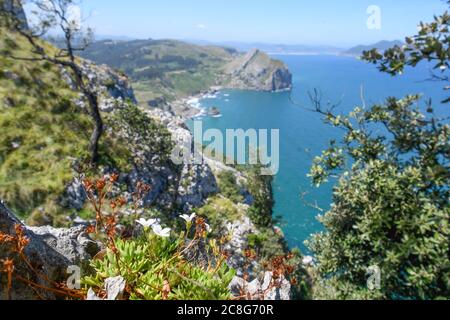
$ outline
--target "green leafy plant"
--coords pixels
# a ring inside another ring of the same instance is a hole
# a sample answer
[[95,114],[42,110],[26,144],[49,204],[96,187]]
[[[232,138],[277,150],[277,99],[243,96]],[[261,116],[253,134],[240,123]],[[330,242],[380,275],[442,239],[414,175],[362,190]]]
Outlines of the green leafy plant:
[[[188,247],[183,239],[163,238],[148,232],[137,240],[118,240],[116,244],[120,261],[112,251],[108,249],[103,259],[93,261],[92,265],[95,270],[96,275],[83,278],[83,282],[86,287],[94,288],[101,294],[105,279],[118,276],[122,276],[127,282],[127,298],[134,300],[224,300],[232,299],[228,286],[235,274],[234,270],[230,269],[223,262],[213,266],[203,267],[187,260],[183,253]],[[209,243],[214,248],[214,244]]]
[[[390,97],[384,105],[376,105],[368,109],[356,108],[349,117],[335,115],[330,111],[323,111],[316,99],[317,111],[325,114],[327,122],[345,131],[342,143],[333,142],[328,150],[314,160],[311,175],[313,182],[319,185],[324,182],[333,174],[339,174],[340,178],[334,190],[332,209],[319,219],[326,228],[326,232],[314,235],[310,243],[311,249],[316,253],[317,265],[317,280],[316,295],[321,298],[396,299],[431,299],[448,296],[450,287],[450,271],[448,258],[450,209],[448,204],[450,176],[449,172],[450,126],[443,121],[422,113],[417,106],[419,96],[408,96],[400,100]],[[369,277],[368,270],[375,265],[381,272],[381,285],[377,290],[369,290],[367,283]],[[382,129],[375,131],[369,130],[375,126]]]
[[[149,117],[138,107],[130,102],[129,101],[127,108],[117,110],[111,122],[115,129],[121,131],[124,137],[122,143],[126,143],[129,153],[135,155],[142,155],[144,154],[156,156],[160,164],[168,161],[172,152],[174,143],[172,141],[170,132],[165,127]],[[143,161],[144,160],[136,156],[135,162]]]
[[253,198],[253,203],[249,210],[249,216],[256,225],[260,227],[273,227],[273,210],[274,202],[272,188],[272,184],[273,176],[264,176],[260,175],[261,165],[253,165],[251,166],[245,166],[243,169],[248,181],[247,182],[247,188]]
[[[205,219],[194,214],[190,216],[181,215],[185,222],[186,229],[175,236],[175,232],[169,228],[163,228],[159,219],[147,219],[141,218],[132,222],[130,228],[131,232],[118,233],[117,227],[122,215],[122,210],[127,203],[123,197],[111,197],[111,192],[119,176],[114,174],[95,180],[86,179],[83,183],[89,200],[95,212],[96,224],[89,227],[86,231],[105,244],[106,249],[93,260],[91,265],[94,271],[93,275],[85,277],[83,281],[87,289],[93,290],[98,297],[103,298],[107,295],[105,288],[107,279],[121,277],[126,283],[123,299],[166,300],[222,300],[231,299],[231,294],[228,286],[236,272],[225,264],[227,255],[222,252],[216,240],[207,240],[207,235],[211,230]],[[150,187],[139,182],[133,195],[133,206],[137,218],[138,205],[149,191]],[[109,202],[110,212],[105,211]],[[126,238],[125,234],[131,235]]]
[[[363,53],[363,59],[370,62],[378,65],[380,71],[385,72],[394,76],[402,74],[407,66],[416,67],[421,61],[426,61],[434,64],[434,70],[440,70],[432,74],[432,79],[448,82],[449,78],[445,73],[450,66],[449,62],[450,56],[450,39],[449,35],[450,19],[450,15],[447,11],[442,14],[434,17],[434,21],[427,23],[421,22],[418,27],[419,31],[417,35],[405,39],[406,44],[403,46],[396,46],[381,53],[374,49]],[[444,103],[450,102],[450,98],[447,98]],[[450,1],[446,1],[449,5]]]

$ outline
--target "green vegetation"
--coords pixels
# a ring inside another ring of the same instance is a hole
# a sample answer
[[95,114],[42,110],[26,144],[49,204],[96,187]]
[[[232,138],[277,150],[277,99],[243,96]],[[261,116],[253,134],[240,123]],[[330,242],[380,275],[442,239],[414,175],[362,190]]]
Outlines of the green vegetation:
[[[247,165],[249,166],[236,166],[235,169],[241,172],[245,182],[242,186],[237,184],[235,173],[231,171],[223,171],[216,175],[220,191],[218,195],[209,199],[207,203],[196,211],[201,216],[205,217],[210,224],[213,230],[212,236],[226,236],[225,224],[231,222],[235,222],[247,216],[256,227],[257,232],[248,236],[247,240],[249,248],[256,251],[257,257],[262,261],[269,261],[276,256],[280,256],[287,252],[288,248],[281,231],[274,230],[275,221],[272,214],[274,204],[271,189],[272,178],[260,175],[260,166]],[[241,204],[245,200],[242,194],[242,190],[248,190],[249,194],[253,201],[250,207]]]
[[273,176],[260,176],[261,169],[260,166],[248,166],[245,170],[248,181],[247,185],[248,191],[253,195],[254,202],[249,211],[249,215],[253,222],[258,226],[265,227],[273,225],[273,211],[274,202],[272,188],[272,184]]
[[[68,283],[47,276],[36,267],[34,257],[25,250],[29,245],[41,245],[37,237],[30,238],[24,226],[18,223],[14,225],[14,232],[0,231],[0,244],[2,248],[2,265],[9,268],[0,268],[1,280],[1,294],[11,299],[11,289],[16,282],[23,282],[21,289],[25,287],[32,289],[40,299],[45,299],[43,292],[54,293],[62,299],[117,300],[228,300],[232,298],[229,285],[235,275],[235,271],[226,265],[227,256],[216,239],[208,240],[210,228],[202,217],[184,215],[172,223],[184,222],[181,227],[172,229],[163,227],[159,219],[149,219],[129,220],[131,214],[127,213],[131,206],[134,216],[139,216],[138,211],[150,212],[141,205],[151,186],[139,182],[133,195],[133,204],[129,207],[126,199],[118,193],[112,191],[118,187],[119,174],[110,174],[97,179],[83,179],[82,183],[92,209],[93,222],[84,228],[83,233],[89,234],[100,246],[93,246],[90,255],[97,254],[89,262],[84,259],[80,265],[85,275],[82,279],[83,289],[69,288]],[[106,284],[112,279],[122,284],[114,288]],[[28,278],[21,278],[24,268],[29,271]],[[160,215],[152,210],[151,214]],[[38,282],[35,277],[44,281]],[[61,272],[66,272],[64,267]]]
[[[423,113],[419,108],[419,96],[408,96],[402,99],[390,98],[383,104],[365,108],[357,108],[348,116],[338,116],[329,111],[322,110],[319,101],[315,101],[317,110],[325,115],[328,123],[345,131],[345,136],[341,145],[333,142],[330,148],[314,161],[311,174],[315,184],[322,184],[332,173],[340,173],[340,179],[334,191],[333,207],[320,219],[326,228],[326,232],[315,235],[310,244],[317,258],[315,298],[359,299],[448,299],[450,290],[449,239],[450,235],[449,174],[450,127],[446,120],[435,118],[431,101],[427,105],[427,112]],[[406,65],[416,66],[422,60],[435,61],[443,79],[449,65],[448,44],[449,17],[446,13],[431,24],[421,24],[420,34],[406,40],[408,48],[396,47],[381,54],[374,50],[365,54],[367,60],[380,64],[380,69],[394,75],[400,73]],[[379,286],[375,281],[373,291],[367,284],[370,275],[377,277],[373,270],[379,270],[380,281]],[[384,130],[369,131],[375,126]]]
[[127,138],[122,138],[120,142],[130,154],[130,159],[133,158],[133,163],[142,163],[144,157],[150,155],[158,155],[158,164],[164,164],[168,163],[174,144],[171,138],[171,133],[161,124],[151,119],[138,107],[129,102],[127,108],[117,110],[114,115],[111,124],[116,130],[121,130],[122,136]]
[[[109,249],[104,258],[100,260],[93,260],[92,265],[96,275],[83,278],[83,282],[86,288],[93,288],[100,293],[104,287],[104,282],[106,278],[121,276],[125,279],[128,288],[127,297],[132,300],[228,300],[232,297],[228,287],[236,272],[228,267],[220,256],[215,242],[210,242],[207,246],[208,250],[215,251],[210,253],[217,258],[216,262],[208,268],[203,267],[192,262],[187,262],[181,252],[187,249],[181,237],[177,240],[157,236],[147,230],[145,235],[136,240],[120,240],[116,241],[118,256]],[[116,260],[119,255],[120,261]]]
[[[67,226],[69,210],[62,206],[65,189],[78,173],[88,176],[96,176],[105,169],[127,173],[134,165],[152,166],[169,165],[169,158],[173,145],[169,131],[165,127],[149,118],[140,108],[128,102],[110,113],[101,113],[101,119],[105,129],[99,144],[99,161],[95,167],[89,166],[89,134],[94,124],[85,107],[80,106],[81,90],[87,98],[90,94],[78,84],[78,89],[72,89],[61,74],[63,63],[58,66],[44,59],[43,55],[58,56],[59,51],[46,42],[36,39],[37,47],[17,34],[2,27],[0,31],[0,124],[4,132],[0,140],[0,198],[32,225]],[[97,294],[102,295],[106,279],[120,275],[127,281],[127,299],[230,299],[228,285],[236,272],[226,266],[226,256],[214,236],[226,237],[222,229],[225,223],[242,219],[248,214],[247,207],[241,203],[244,199],[233,172],[223,172],[218,178],[222,192],[209,200],[198,211],[202,217],[197,218],[193,232],[188,221],[186,232],[161,236],[147,231],[142,234],[135,228],[137,213],[130,215],[137,202],[142,203],[143,197],[128,207],[126,212],[114,211],[119,206],[126,207],[127,198],[117,198],[105,205],[102,201],[108,196],[124,190],[124,185],[106,185],[119,179],[119,175],[111,174],[90,184],[88,179],[82,180],[90,202],[76,214],[82,218],[96,220],[94,239],[101,241],[106,249],[92,261],[93,275],[83,279],[86,287],[93,288]],[[174,41],[137,41],[121,46],[111,54],[106,55],[95,45],[88,54],[98,54],[97,59],[104,56],[106,64],[125,63],[121,67],[135,79],[137,86],[145,84],[145,91],[138,94],[164,98],[168,100],[195,93],[215,84],[223,66],[233,58],[234,51],[216,47],[200,47]],[[248,188],[256,202],[249,210],[257,227],[256,234],[249,236],[249,242],[266,262],[286,255],[286,247],[281,234],[273,230],[271,180],[259,178],[258,168],[248,169]],[[176,229],[180,223],[166,213],[146,208],[144,214],[151,214]],[[190,255],[197,255],[199,251],[208,261],[194,261]],[[101,84],[111,89],[115,84],[112,79]],[[211,221],[212,233],[208,234],[205,221]],[[118,219],[126,230],[119,235]],[[95,101],[104,94],[95,92]],[[27,59],[9,58],[11,56],[23,57]],[[81,85],[89,85],[81,79]],[[33,56],[37,51],[41,56]],[[135,200],[135,192],[130,195]]]
[[[337,154],[348,154],[355,162],[342,176],[334,192],[334,206],[321,220],[327,229],[326,233],[315,235],[310,246],[316,254],[320,282],[323,286],[318,293],[320,297],[349,298],[373,298],[396,299],[403,298],[430,299],[448,295],[450,277],[448,261],[449,243],[449,220],[450,208],[448,204],[449,193],[448,154],[450,129],[448,125],[435,123],[436,127],[419,112],[412,107],[419,98],[411,96],[401,100],[389,99],[386,105],[375,106],[367,111],[357,110],[353,114],[360,125],[375,123],[384,124],[393,137],[389,139],[385,136],[372,136],[368,133],[352,126],[348,118],[334,119],[335,126],[347,129],[346,143],[343,147],[333,146],[323,157],[317,158],[311,172],[315,182],[320,183],[332,171],[344,168],[344,158],[336,158]],[[368,268],[376,265],[381,271],[381,290],[370,291],[366,284]]]
[[[96,224],[89,227],[87,232],[103,243],[106,249],[91,262],[93,272],[82,280],[86,290],[93,291],[99,299],[104,298],[107,279],[120,277],[124,282],[124,296],[118,299],[145,300],[227,300],[232,298],[228,287],[236,272],[226,265],[226,255],[222,252],[217,239],[208,240],[208,234],[211,230],[203,217],[182,215],[178,222],[175,218],[170,221],[173,226],[183,219],[185,223],[172,229],[163,227],[160,219],[155,217],[160,214],[152,210],[152,219],[130,220],[125,218],[121,209],[126,207],[127,201],[122,196],[113,197],[111,191],[119,178],[118,174],[94,180],[87,179],[83,181],[88,198],[94,210]],[[142,205],[142,201],[151,187],[139,182],[133,197],[133,216],[137,217],[139,208],[147,211]],[[116,231],[119,223],[123,226],[132,237],[125,237]]]
[[244,200],[242,195],[241,192],[241,188],[238,186],[235,174],[231,171],[222,171],[222,172],[218,174],[218,183],[221,193],[232,201],[236,203],[242,202]]
[[168,101],[195,94],[215,84],[216,79],[221,72],[222,67],[231,60],[235,51],[231,49],[209,46],[204,47],[173,40],[138,40],[125,42],[104,40],[94,43],[81,55],[97,63],[103,63],[121,70],[132,78],[137,99],[144,106],[150,101],[163,98]]
[[220,235],[224,235],[225,231],[225,224],[229,222],[238,221],[244,217],[245,211],[240,208],[231,200],[220,195],[219,195],[208,200],[208,202],[204,206],[197,210],[199,215],[207,218],[216,236]]

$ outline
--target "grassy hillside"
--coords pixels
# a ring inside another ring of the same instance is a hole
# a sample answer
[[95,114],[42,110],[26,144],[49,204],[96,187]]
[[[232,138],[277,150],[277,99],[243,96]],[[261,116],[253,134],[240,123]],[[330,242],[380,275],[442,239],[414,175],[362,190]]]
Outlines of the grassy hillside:
[[5,53],[11,52],[16,56],[27,56],[29,49],[24,41],[0,28],[0,126],[2,130],[0,137],[0,197],[4,200],[19,214],[23,217],[33,212],[36,216],[41,207],[52,208],[56,200],[56,196],[63,191],[64,185],[72,178],[71,163],[74,157],[83,158],[87,156],[87,135],[91,127],[89,117],[75,110],[76,106],[71,102],[76,96],[63,81],[55,67],[47,63],[33,63],[15,60],[6,57]]
[[214,84],[224,65],[232,60],[236,50],[211,46],[198,46],[174,40],[138,40],[126,42],[105,40],[96,42],[89,47],[87,51],[83,52],[82,56],[98,63],[103,63],[121,70],[132,78],[137,99],[142,104],[146,104],[152,100],[163,98],[169,101],[184,96],[196,93]]
[[[69,212],[66,208],[61,207],[61,197],[67,185],[74,177],[74,165],[83,166],[86,174],[93,173],[84,164],[89,162],[88,142],[93,126],[91,119],[83,109],[75,104],[80,95],[71,89],[62,78],[59,68],[46,62],[34,62],[12,59],[11,55],[18,57],[30,57],[30,47],[24,39],[0,27],[0,199],[4,200],[12,210],[23,218],[28,218],[30,224],[44,224],[63,225]],[[122,171],[129,168],[131,155],[129,143],[117,134],[117,130],[107,130],[118,125],[113,115],[103,114],[106,130],[99,144],[101,160],[100,166],[112,166]],[[47,50],[57,50],[48,44],[43,43]],[[132,109],[127,113],[136,114],[140,111]],[[159,143],[153,143],[155,149]]]

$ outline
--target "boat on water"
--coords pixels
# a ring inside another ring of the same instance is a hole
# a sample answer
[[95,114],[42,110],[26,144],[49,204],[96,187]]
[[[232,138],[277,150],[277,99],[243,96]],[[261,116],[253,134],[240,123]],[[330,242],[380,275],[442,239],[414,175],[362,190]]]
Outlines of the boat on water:
[[215,118],[219,118],[223,116],[222,115],[219,108],[215,107],[213,107],[209,109],[208,114],[210,116]]

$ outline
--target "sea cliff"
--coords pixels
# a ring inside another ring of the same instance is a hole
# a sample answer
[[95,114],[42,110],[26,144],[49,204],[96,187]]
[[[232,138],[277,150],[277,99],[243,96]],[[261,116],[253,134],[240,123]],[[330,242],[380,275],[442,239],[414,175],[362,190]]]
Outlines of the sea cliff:
[[282,62],[272,58],[260,50],[255,49],[248,52],[248,53],[237,58],[225,66],[225,73],[229,78],[227,82],[225,82],[225,86],[231,88],[245,89],[263,91],[273,91],[271,92],[290,90],[292,87],[292,75],[286,65]]

